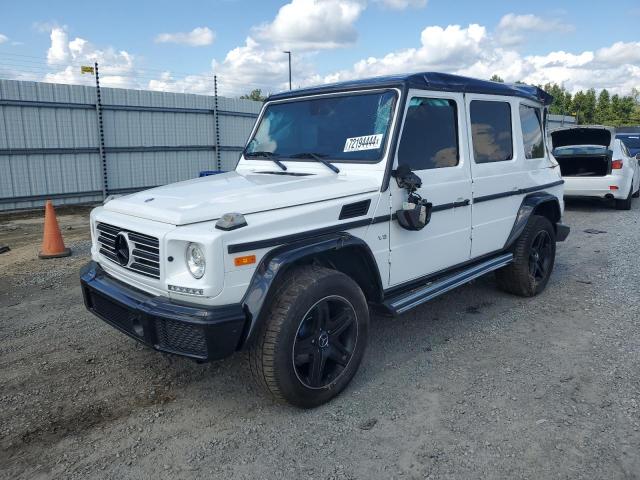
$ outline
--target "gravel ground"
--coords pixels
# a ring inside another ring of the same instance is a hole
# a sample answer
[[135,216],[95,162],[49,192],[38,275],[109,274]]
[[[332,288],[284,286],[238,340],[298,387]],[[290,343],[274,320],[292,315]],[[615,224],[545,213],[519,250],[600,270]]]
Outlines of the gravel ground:
[[35,260],[40,238],[40,219],[0,220],[0,243],[9,243],[13,251],[0,255],[0,478],[79,478],[360,479],[577,478],[640,479],[640,297],[636,290],[640,280],[640,201],[628,212],[617,211],[598,203],[570,203],[564,220],[573,228],[568,240],[559,246],[555,272],[544,294],[530,300],[498,292],[490,275],[395,319],[373,317],[369,347],[360,370],[350,387],[333,402],[309,412],[276,404],[252,385],[244,353],[220,362],[203,365],[149,351],[84,311],[78,280],[78,269],[88,258],[87,215],[78,213],[59,217],[67,244],[74,248],[74,257],[44,261]]

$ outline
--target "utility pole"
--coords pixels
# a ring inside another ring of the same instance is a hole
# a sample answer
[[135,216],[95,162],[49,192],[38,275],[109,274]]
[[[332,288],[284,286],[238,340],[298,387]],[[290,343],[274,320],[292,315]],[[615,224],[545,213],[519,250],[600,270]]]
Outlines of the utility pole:
[[289,89],[292,90],[292,82],[291,63],[291,51],[284,51],[282,52],[288,54],[288,59],[289,77]]

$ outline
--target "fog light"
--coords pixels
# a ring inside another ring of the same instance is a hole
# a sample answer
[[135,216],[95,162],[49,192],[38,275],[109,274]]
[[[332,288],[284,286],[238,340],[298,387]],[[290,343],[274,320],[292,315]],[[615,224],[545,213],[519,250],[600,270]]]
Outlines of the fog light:
[[168,285],[168,290],[174,292],[183,294],[192,295],[203,296],[204,294],[204,290],[195,288],[185,287],[172,285]]

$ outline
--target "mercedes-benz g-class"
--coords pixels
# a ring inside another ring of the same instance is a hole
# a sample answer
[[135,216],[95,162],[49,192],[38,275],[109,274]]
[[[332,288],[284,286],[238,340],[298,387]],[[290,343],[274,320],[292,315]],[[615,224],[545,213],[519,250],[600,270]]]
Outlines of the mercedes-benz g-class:
[[305,408],[323,404],[344,389],[357,371],[367,344],[370,309],[398,315],[493,270],[500,288],[518,295],[533,296],[545,289],[554,265],[556,241],[564,240],[570,231],[563,223],[563,182],[545,141],[545,115],[551,97],[537,87],[503,84],[438,73],[424,73],[347,82],[275,94],[266,101],[235,171],[160,187],[109,201],[91,213],[92,260],[80,274],[86,308],[120,331],[157,350],[205,361],[223,358],[238,350],[249,349],[250,367],[258,382],[277,398]]

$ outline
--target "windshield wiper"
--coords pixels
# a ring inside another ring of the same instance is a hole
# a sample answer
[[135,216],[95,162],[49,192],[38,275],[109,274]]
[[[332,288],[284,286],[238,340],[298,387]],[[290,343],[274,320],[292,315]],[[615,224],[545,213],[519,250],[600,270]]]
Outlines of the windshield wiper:
[[329,162],[321,157],[327,155],[310,152],[302,152],[291,155],[288,155],[288,157],[293,158],[307,158],[315,160],[323,164],[337,174],[341,171],[334,165]]
[[256,151],[252,152],[245,152],[244,155],[245,158],[264,158],[272,160],[275,164],[283,170],[286,171],[287,167],[278,159],[278,155],[272,152],[266,151]]

